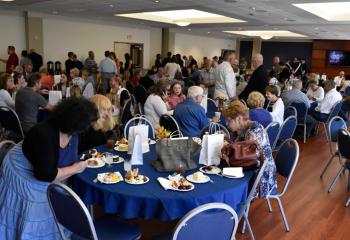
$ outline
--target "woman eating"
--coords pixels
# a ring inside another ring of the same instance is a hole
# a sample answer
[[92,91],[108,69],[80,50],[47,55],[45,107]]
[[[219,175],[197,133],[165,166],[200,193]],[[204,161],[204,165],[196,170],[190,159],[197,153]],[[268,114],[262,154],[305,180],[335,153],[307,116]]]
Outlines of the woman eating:
[[281,98],[279,97],[278,96],[278,90],[276,86],[274,85],[269,85],[266,89],[266,98],[270,101],[269,110],[270,113],[272,117],[272,120],[279,123],[281,126],[284,120],[284,104]]
[[46,193],[48,185],[54,181],[65,181],[70,177],[85,170],[87,164],[83,161],[79,161],[78,156],[78,133],[83,131],[98,119],[98,112],[94,104],[82,98],[70,98],[63,101],[54,108],[48,119],[34,126],[27,134],[24,140],[11,149],[4,159],[0,175],[0,239],[61,239],[53,216],[49,206]]
[[10,108],[14,110],[15,106],[15,103],[12,97],[11,96],[11,92],[14,87],[14,83],[13,79],[11,75],[7,73],[5,73],[0,76],[0,106],[4,106]]
[[[256,122],[249,120],[249,110],[241,101],[235,100],[224,110],[224,114],[227,124],[231,131],[237,134],[237,140],[240,141],[252,140],[256,141],[259,145],[263,152],[264,161],[268,161],[267,165],[265,169],[262,177],[257,189],[257,193],[260,198],[265,198],[269,192],[276,184],[276,168],[273,157],[268,137],[262,125]],[[226,149],[230,147],[229,144],[224,147],[222,151],[223,153],[222,157],[228,164],[229,158],[225,153]],[[259,151],[257,151],[257,159],[259,159]],[[258,166],[263,163],[257,162]]]
[[167,97],[167,99],[170,109],[175,109],[176,105],[179,103],[183,102],[186,98],[182,91],[182,86],[180,82],[175,82],[170,86],[171,95]]

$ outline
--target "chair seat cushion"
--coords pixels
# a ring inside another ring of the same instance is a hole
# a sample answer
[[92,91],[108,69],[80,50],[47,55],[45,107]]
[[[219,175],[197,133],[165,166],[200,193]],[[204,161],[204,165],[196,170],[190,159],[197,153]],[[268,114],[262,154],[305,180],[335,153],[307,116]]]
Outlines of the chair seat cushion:
[[139,229],[132,225],[114,218],[110,218],[106,219],[98,220],[94,221],[95,228],[97,233],[98,239],[105,240],[113,239],[114,240],[116,239],[121,240],[134,240],[139,238],[141,234],[139,230]]

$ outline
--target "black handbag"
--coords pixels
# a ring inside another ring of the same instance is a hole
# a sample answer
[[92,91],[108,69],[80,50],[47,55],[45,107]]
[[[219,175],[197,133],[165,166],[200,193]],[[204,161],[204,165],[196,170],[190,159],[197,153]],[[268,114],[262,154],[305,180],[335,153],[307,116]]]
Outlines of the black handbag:
[[201,145],[197,143],[191,138],[167,138],[163,139],[157,140],[156,145],[156,150],[158,159],[152,162],[152,164],[156,169],[158,171],[163,172],[167,172],[176,171],[180,168],[187,170],[193,169],[197,167],[197,164],[193,160],[194,157],[200,153]]

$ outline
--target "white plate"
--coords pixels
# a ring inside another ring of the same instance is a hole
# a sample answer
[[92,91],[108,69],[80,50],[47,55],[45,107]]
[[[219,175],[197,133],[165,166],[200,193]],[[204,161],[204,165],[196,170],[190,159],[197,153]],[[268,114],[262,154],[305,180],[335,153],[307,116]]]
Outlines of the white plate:
[[119,156],[113,156],[115,159],[115,157],[119,157],[119,161],[116,162],[112,161],[111,164],[118,164],[124,162],[124,158],[123,158]]
[[204,177],[202,181],[198,181],[193,179],[193,174],[189,175],[185,178],[191,182],[196,183],[206,183],[210,181],[210,177],[205,175],[203,175]]
[[192,191],[194,188],[195,187],[194,184],[190,183],[191,188],[189,189],[177,189],[172,187],[171,189],[175,191],[185,192]]
[[148,143],[151,145],[156,144],[156,141],[151,139],[150,138]]
[[120,150],[119,147],[119,146],[115,147],[114,150],[121,152],[127,152],[128,150],[129,149],[124,149]]
[[124,180],[123,179],[123,178],[121,174],[119,173],[121,172],[113,172],[116,173],[119,177],[118,181],[104,181],[104,176],[109,173],[101,173],[97,175],[98,182],[99,180],[102,183],[109,184],[113,184],[117,183]]
[[199,170],[203,173],[212,175],[216,175],[220,173],[221,173],[221,169],[219,167],[213,166],[212,165],[213,169],[210,171],[206,171],[202,169],[207,166],[202,166]]
[[97,161],[99,163],[95,166],[90,166],[88,163],[87,168],[99,168],[104,166],[105,165],[105,161],[101,160],[103,159],[97,158],[92,158],[85,160],[87,162],[91,160]]
[[148,178],[150,177],[144,176],[148,179],[145,181],[140,182],[142,181],[137,181],[133,180],[135,181],[130,181],[126,179],[125,180],[126,183],[134,185],[141,185],[149,182],[150,179]]
[[234,176],[226,175],[222,174],[223,177],[231,178],[235,179],[233,178],[240,178],[244,177],[244,174],[243,174],[239,176]]
[[[119,141],[116,141],[115,146],[119,146]],[[127,144],[126,142],[125,144]]]

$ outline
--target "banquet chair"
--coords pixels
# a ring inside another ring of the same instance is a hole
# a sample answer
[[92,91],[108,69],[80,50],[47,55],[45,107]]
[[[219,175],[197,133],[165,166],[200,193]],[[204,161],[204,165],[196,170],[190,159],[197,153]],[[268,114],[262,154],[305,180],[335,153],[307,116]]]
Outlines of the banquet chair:
[[171,117],[173,116],[166,114],[162,114],[159,121],[159,125],[164,127],[164,128],[172,133],[173,132],[181,132],[178,124],[174,117]]
[[246,101],[244,99],[240,99],[241,102],[246,106],[248,106]]
[[24,138],[24,133],[21,124],[20,120],[16,112],[9,108],[4,106],[0,106],[0,125],[7,131],[12,131],[16,136],[15,138],[20,138],[15,141],[16,142],[18,142]]
[[[62,239],[71,239],[66,237],[66,229],[73,233],[72,240],[76,234],[76,239],[91,239],[95,240],[99,239],[103,240],[114,239],[139,239],[141,235],[140,231],[135,227],[122,221],[115,219],[105,219],[93,221],[85,205],[75,192],[67,186],[61,183],[56,182],[49,184],[47,191],[47,196],[50,207]],[[65,228],[64,230],[61,226]]]
[[202,129],[200,134],[200,138],[202,138],[207,131],[210,134],[214,134],[218,132],[222,132],[228,136],[230,136],[230,134],[227,128],[223,125],[219,123],[212,122],[210,123]]
[[243,218],[244,223],[243,221],[242,229],[241,233],[244,234],[246,226],[248,227],[248,230],[251,240],[255,239],[253,232],[248,219],[248,214],[252,200],[254,199],[256,192],[256,190],[259,184],[264,172],[267,165],[268,161],[264,161],[264,162],[256,172],[255,174],[255,178],[251,187],[247,198],[239,212],[238,215],[239,223]]
[[325,167],[322,172],[320,176],[321,179],[325,173],[335,157],[337,156],[340,158],[339,152],[334,150],[333,151],[332,143],[336,143],[338,134],[341,129],[346,129],[346,124],[344,120],[340,117],[338,116],[334,116],[330,121],[328,125],[328,143],[331,156]]
[[[339,170],[333,180],[328,190],[329,194],[332,190],[335,184],[338,180],[341,174],[346,170],[350,170],[350,147],[349,149],[350,141],[350,133],[345,129],[340,129],[337,136],[337,140],[338,150],[340,157],[339,159],[341,166]],[[348,178],[348,182],[347,187],[349,191],[350,185],[350,174],[349,172]],[[344,158],[347,160],[344,162],[342,162],[342,158]]]
[[149,120],[142,116],[136,116],[128,121],[125,125],[124,130],[124,136],[127,140],[128,139],[129,129],[130,127],[139,125],[140,124],[144,124],[149,126],[148,138],[155,139],[155,132],[154,128],[152,124]]
[[268,205],[270,214],[272,211],[272,207],[269,199],[276,199],[278,203],[281,212],[285,227],[285,231],[289,232],[290,229],[287,220],[282,204],[281,199],[280,199],[285,193],[289,185],[299,159],[299,146],[296,140],[292,139],[288,139],[283,142],[275,158],[276,169],[278,174],[286,179],[286,180],[281,191],[278,191],[277,186],[270,190],[266,198]]
[[345,89],[344,94],[343,92],[342,96],[345,97],[350,95],[350,86],[347,86]]
[[172,237],[164,238],[163,239],[181,240],[190,239],[212,240],[213,239],[224,239],[231,240],[235,239],[235,235],[237,230],[238,224],[238,217],[235,211],[229,205],[222,203],[209,203],[200,206],[187,213],[177,224],[173,233]]
[[316,127],[316,136],[318,133],[318,129],[320,124],[322,124],[324,128],[324,130],[326,134],[326,139],[328,140],[329,138],[327,130],[327,127],[330,121],[333,117],[338,116],[339,113],[341,109],[343,101],[339,101],[334,104],[328,117],[327,120],[323,121],[318,121]]
[[267,110],[268,110],[268,109],[270,105],[271,101],[270,101],[266,99],[264,103],[264,107],[263,108]]
[[208,118],[212,118],[215,114],[215,113],[217,110],[216,102],[213,99],[209,98],[207,100],[207,112],[206,114]]
[[284,119],[285,121],[288,117],[293,116],[298,117],[297,115],[297,111],[295,107],[294,106],[290,106],[286,108],[284,112]]
[[297,126],[302,126],[303,128],[303,133],[304,143],[306,143],[306,132],[307,128],[306,125],[306,121],[308,110],[308,108],[305,103],[301,102],[294,102],[290,105],[296,108],[297,114]]
[[285,119],[280,128],[280,129],[275,146],[274,145],[273,152],[274,152],[278,151],[282,143],[286,140],[293,137],[297,124],[297,120],[296,116],[290,116],[286,119]]
[[280,129],[280,126],[278,122],[272,122],[267,126],[266,126],[265,130],[268,136],[271,148],[272,149],[274,148],[276,143],[278,134]]

